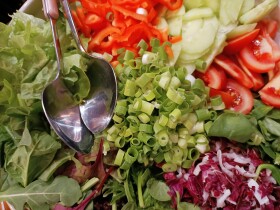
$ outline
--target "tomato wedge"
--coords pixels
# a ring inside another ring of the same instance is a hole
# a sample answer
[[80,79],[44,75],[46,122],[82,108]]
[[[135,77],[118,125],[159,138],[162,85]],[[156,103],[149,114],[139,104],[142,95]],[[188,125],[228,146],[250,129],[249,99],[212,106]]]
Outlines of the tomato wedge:
[[248,69],[244,64],[240,57],[237,54],[236,58],[239,64],[242,69],[247,75],[251,80],[253,83],[253,87],[251,88],[255,91],[260,90],[264,85],[264,80],[263,76],[259,73],[253,72]]
[[232,79],[228,79],[226,87],[226,92],[230,94],[234,99],[232,105],[230,109],[244,114],[248,114],[252,110],[254,102],[252,92],[247,88],[243,86],[238,82]]
[[224,89],[226,86],[226,82],[227,80],[225,72],[220,68],[213,65],[212,65],[204,72],[206,73],[202,73],[197,71],[194,73],[194,76],[199,78],[203,80],[209,88],[210,87],[219,90]]
[[246,67],[252,71],[259,73],[265,73],[273,69],[275,65],[275,60],[276,62],[275,56],[273,55],[277,49],[276,46],[271,45],[272,41],[271,39],[261,35],[259,35],[257,39],[254,40],[251,44],[244,47],[240,52],[240,57],[246,66]]
[[260,28],[261,32],[261,34],[268,34],[271,36],[269,37],[275,38],[276,34],[278,30],[278,22],[275,20],[267,18],[268,19],[264,19],[259,22],[258,23],[257,28]]
[[273,78],[273,79],[266,84],[259,92],[261,99],[265,104],[278,108],[280,108],[280,72],[278,72]]
[[235,54],[242,50],[244,47],[245,46],[251,43],[258,35],[260,31],[260,29],[255,29],[250,32],[240,36],[236,38],[229,41],[227,45],[226,47],[225,45],[224,52],[227,54]]
[[224,55],[220,54],[214,60],[215,63],[223,69],[224,69],[226,73],[239,82],[239,83],[248,88],[252,88],[253,87],[253,83],[246,73],[228,57]]

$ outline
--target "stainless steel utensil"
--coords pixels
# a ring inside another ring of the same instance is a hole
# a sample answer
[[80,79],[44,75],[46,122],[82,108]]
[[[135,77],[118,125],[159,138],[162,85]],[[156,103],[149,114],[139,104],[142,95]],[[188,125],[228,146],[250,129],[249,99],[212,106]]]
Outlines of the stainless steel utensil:
[[99,132],[105,129],[108,125],[110,123],[117,100],[117,82],[114,70],[108,62],[102,58],[97,56],[88,54],[83,47],[77,31],[72,17],[70,8],[68,0],[60,0],[67,19],[72,32],[73,37],[82,55],[87,58],[91,60],[91,62],[88,66],[87,73],[91,83],[91,88],[89,96],[86,98],[84,103],[80,106],[81,116],[83,121],[90,131],[94,134]]
[[42,96],[42,103],[43,109],[48,120],[50,124],[59,137],[70,147],[80,152],[86,153],[90,152],[93,141],[93,136],[84,124],[81,118],[79,106],[74,103],[73,96],[69,91],[63,82],[60,73],[63,67],[62,57],[59,40],[56,28],[56,21],[59,16],[58,8],[56,0],[43,0],[43,3],[45,15],[50,21],[54,43],[57,61],[58,71],[56,77],[53,82],[48,85],[44,90]]

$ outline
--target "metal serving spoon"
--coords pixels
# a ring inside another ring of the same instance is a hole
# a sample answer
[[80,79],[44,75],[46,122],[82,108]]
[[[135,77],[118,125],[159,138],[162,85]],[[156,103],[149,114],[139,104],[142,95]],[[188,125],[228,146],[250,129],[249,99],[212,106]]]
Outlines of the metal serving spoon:
[[83,47],[77,31],[72,17],[70,8],[68,0],[60,0],[67,19],[74,39],[82,55],[87,58],[91,61],[86,72],[90,80],[91,84],[91,89],[89,94],[84,103],[80,105],[81,116],[85,124],[90,131],[94,134],[99,132],[105,129],[108,125],[110,123],[117,100],[117,82],[114,70],[110,64],[105,60],[103,58],[88,54]]
[[90,152],[93,141],[93,136],[84,124],[81,118],[79,106],[74,103],[73,96],[69,91],[63,82],[60,73],[63,67],[62,57],[59,40],[56,27],[56,20],[58,19],[59,15],[57,3],[57,0],[43,0],[43,4],[45,15],[50,21],[54,43],[57,61],[58,71],[56,77],[53,82],[48,85],[44,90],[42,96],[42,103],[43,109],[48,120],[52,127],[59,137],[70,147],[77,151],[84,153]]

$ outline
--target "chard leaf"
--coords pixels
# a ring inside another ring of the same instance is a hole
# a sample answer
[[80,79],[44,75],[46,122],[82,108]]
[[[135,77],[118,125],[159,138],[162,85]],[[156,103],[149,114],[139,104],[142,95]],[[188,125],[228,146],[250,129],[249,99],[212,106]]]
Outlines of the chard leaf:
[[50,209],[50,206],[59,202],[61,202],[66,206],[71,206],[75,204],[79,199],[82,195],[79,184],[74,180],[70,178],[63,176],[59,176],[52,181],[46,182],[39,180],[33,182],[24,188],[19,185],[15,185],[11,187],[0,193],[0,201],[7,201],[11,203],[16,209],[24,209],[25,202],[34,210]]
[[43,180],[44,181],[48,181],[52,176],[58,168],[68,161],[72,160],[75,154],[75,151],[71,149],[62,149],[64,150],[60,150],[56,155],[53,161],[40,176],[39,179]]

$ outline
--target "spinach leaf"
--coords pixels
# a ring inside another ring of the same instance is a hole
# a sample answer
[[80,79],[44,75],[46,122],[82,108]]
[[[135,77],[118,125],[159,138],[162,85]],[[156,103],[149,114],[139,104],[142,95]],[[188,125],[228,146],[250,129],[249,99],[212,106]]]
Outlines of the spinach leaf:
[[270,132],[272,134],[277,136],[280,137],[280,123],[278,123],[278,122],[267,117],[265,117],[263,121],[263,123],[269,133]]
[[216,120],[213,123],[208,132],[209,137],[210,136],[223,137],[229,138],[228,139],[243,143],[247,142],[252,136],[254,132],[254,127],[247,117],[239,113],[227,112],[225,112],[218,116]]
[[75,204],[79,199],[82,195],[79,184],[74,180],[70,178],[62,176],[58,176],[52,181],[46,182],[39,180],[33,182],[24,188],[19,185],[15,185],[11,187],[0,193],[0,201],[7,201],[11,203],[16,209],[23,209],[26,202],[32,210],[42,210],[46,209],[46,210],[50,209],[50,206],[56,203],[61,202],[67,206],[71,206]]
[[155,199],[159,201],[167,201],[171,200],[171,198],[168,193],[169,189],[169,187],[163,181],[157,180],[153,178],[148,181],[147,186],[149,188],[149,192],[151,196]]

